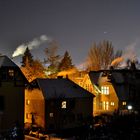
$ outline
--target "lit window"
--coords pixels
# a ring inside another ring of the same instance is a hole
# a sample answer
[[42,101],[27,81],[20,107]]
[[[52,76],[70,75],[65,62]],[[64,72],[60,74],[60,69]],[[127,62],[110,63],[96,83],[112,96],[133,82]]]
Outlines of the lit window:
[[102,86],[101,89],[102,94],[109,95],[109,87],[105,86]]
[[9,72],[9,76],[13,77],[14,75],[14,70],[10,69],[9,68],[8,74]]
[[53,113],[49,113],[49,115],[51,118],[55,116],[54,115]]
[[108,110],[109,108],[109,102],[107,101],[108,102],[103,101],[103,110]]
[[109,108],[109,102],[106,102],[106,110],[110,109]]
[[30,100],[27,99],[26,101],[26,105],[29,105],[30,104]]
[[113,102],[111,102],[111,106],[114,106],[116,104]]
[[125,106],[126,104],[125,100],[123,103],[122,101],[122,105]]
[[66,107],[66,101],[62,101],[61,108],[65,109]]

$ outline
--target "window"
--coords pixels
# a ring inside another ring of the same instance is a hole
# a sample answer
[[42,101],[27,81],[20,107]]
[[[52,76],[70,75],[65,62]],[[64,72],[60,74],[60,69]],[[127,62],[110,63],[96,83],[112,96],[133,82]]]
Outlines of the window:
[[126,104],[125,100],[124,102],[123,100],[122,105],[125,106]]
[[103,110],[109,110],[109,102],[107,101],[103,101]]
[[10,77],[13,77],[14,75],[14,70],[10,69],[9,70],[8,72]]
[[113,102],[111,102],[111,106],[114,106],[116,104]]
[[53,113],[49,113],[49,115],[51,118],[55,116],[54,115]]
[[0,96],[0,111],[3,112],[4,110],[4,96]]
[[105,86],[102,86],[101,89],[101,93],[107,95],[109,95],[109,87]]
[[1,79],[5,81],[9,80],[13,80],[14,78],[14,70],[12,69],[2,69],[1,72]]
[[13,69],[9,69],[8,72],[8,78],[9,80],[13,80],[14,78],[14,70]]
[[109,102],[106,102],[106,110],[110,109],[109,108]]
[[66,101],[62,101],[61,106],[61,108],[65,109],[67,106],[66,105]]
[[26,105],[29,105],[30,104],[30,100],[27,99],[26,101]]

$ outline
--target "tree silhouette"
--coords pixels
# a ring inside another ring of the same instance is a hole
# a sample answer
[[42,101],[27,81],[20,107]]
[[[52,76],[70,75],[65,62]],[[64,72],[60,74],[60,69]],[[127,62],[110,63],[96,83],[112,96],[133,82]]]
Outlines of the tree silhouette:
[[22,58],[22,62],[20,63],[22,63],[22,67],[24,67],[28,65],[31,66],[33,62],[33,57],[28,47],[27,47]]
[[63,71],[68,70],[74,68],[74,65],[72,65],[72,60],[68,52],[66,51],[63,58],[60,63],[59,65],[59,69],[58,67],[59,71]]
[[47,77],[45,75],[45,69],[43,65],[40,61],[39,59],[34,60],[32,55],[29,49],[27,48],[29,47],[27,47],[24,54],[22,58],[22,61],[21,70],[29,82],[31,82],[33,80],[37,78],[43,78]]

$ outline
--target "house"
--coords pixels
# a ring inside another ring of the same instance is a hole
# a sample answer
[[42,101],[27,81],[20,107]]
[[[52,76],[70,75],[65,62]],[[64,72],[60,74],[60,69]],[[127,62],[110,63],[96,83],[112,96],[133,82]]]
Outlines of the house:
[[0,131],[4,131],[12,127],[14,123],[18,121],[18,122],[22,128],[24,125],[24,93],[25,83],[27,83],[27,81],[26,79],[20,70],[20,68],[10,59],[6,56],[5,55],[1,55],[0,58]]
[[140,81],[140,70],[122,69],[111,69],[113,70],[109,70],[91,71],[89,74],[91,81],[93,85],[97,90],[96,95],[96,105],[95,114],[108,113],[112,113],[117,110],[122,113],[124,113],[132,111],[138,112],[140,109],[140,101],[139,103],[140,97],[140,87],[139,89]]
[[25,91],[25,123],[35,124],[44,128],[49,131],[50,130],[59,130],[63,129],[79,127],[83,125],[83,122],[87,120],[88,118],[92,116],[93,112],[93,94],[82,88],[67,78],[58,77],[57,79],[37,79],[31,82],[30,84]]

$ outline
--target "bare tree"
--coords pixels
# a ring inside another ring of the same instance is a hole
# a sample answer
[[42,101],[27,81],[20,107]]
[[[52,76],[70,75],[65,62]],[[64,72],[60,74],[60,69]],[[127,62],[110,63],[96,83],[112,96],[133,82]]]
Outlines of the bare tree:
[[88,53],[87,61],[86,66],[86,67],[88,71],[95,70],[105,69],[109,68],[109,65],[110,67],[112,61],[116,58],[121,56],[122,55],[122,51],[118,51],[115,53],[114,54],[114,49],[111,42],[107,41],[103,40],[105,41],[99,43],[99,44],[94,43],[90,49]]
[[49,43],[49,47],[45,49],[45,52],[47,59],[44,59],[44,63],[49,65],[48,68],[48,70],[52,73],[56,73],[58,69],[58,66],[60,62],[60,57],[61,59],[60,55],[57,55],[58,46],[59,46],[57,42],[55,41],[53,41]]

